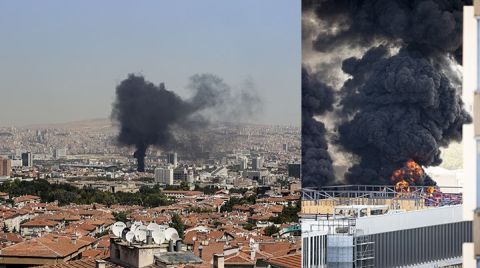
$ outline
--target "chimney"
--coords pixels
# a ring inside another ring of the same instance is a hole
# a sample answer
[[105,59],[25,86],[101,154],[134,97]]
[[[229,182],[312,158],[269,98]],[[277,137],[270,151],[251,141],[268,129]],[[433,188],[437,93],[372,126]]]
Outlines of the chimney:
[[254,261],[256,256],[256,250],[255,249],[251,249],[250,253],[250,257],[252,261]]
[[71,240],[72,244],[74,244],[75,245],[77,241],[77,236],[78,235],[74,234],[71,236]]
[[181,240],[177,240],[176,243],[175,250],[176,252],[180,252],[181,250],[182,245],[182,241]]
[[171,240],[169,240],[168,251],[169,252],[174,252],[174,248],[173,241]]
[[96,260],[96,266],[94,267],[99,268],[105,268],[106,266],[106,261],[102,260]]
[[199,257],[202,258],[203,245],[202,247],[201,243],[198,248],[199,253]]
[[147,245],[151,245],[152,243],[152,238],[153,240],[152,236],[152,232],[149,230],[148,230],[146,238],[146,243]]
[[224,254],[214,254],[213,257],[213,268],[224,268]]

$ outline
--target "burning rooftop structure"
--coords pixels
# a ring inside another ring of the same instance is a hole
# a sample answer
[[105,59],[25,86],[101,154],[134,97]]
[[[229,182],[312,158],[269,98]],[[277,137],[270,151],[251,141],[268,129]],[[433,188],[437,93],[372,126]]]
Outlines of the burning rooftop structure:
[[[471,1],[426,0],[422,1],[386,0],[333,0],[311,1],[305,0],[302,7],[303,69],[308,79],[302,79],[302,94],[312,97],[302,99],[304,106],[316,108],[304,113],[302,131],[308,131],[311,142],[302,144],[302,154],[309,156],[302,166],[303,183],[302,208],[302,266],[307,267],[446,267],[462,264],[462,246],[472,241],[472,222],[464,208],[465,188],[440,186],[424,170],[442,163],[440,151],[451,143],[462,139],[462,128],[469,129],[472,119],[467,109],[472,104],[465,105],[461,97],[461,67],[464,59],[462,34],[464,5],[470,5]],[[337,172],[339,164],[349,165],[343,172]],[[315,154],[310,152],[316,145]]]

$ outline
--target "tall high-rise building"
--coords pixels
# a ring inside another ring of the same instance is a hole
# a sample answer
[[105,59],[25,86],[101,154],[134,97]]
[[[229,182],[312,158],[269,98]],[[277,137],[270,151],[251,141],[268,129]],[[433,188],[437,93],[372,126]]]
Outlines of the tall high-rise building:
[[21,157],[22,159],[22,166],[27,167],[32,167],[33,165],[32,155],[31,152],[25,152],[27,153],[22,153]]
[[171,153],[170,152],[167,156],[167,160],[168,164],[173,165],[173,167],[177,167],[177,153],[175,152]]
[[285,143],[283,145],[283,151],[288,151],[288,145],[289,144]]
[[257,156],[252,159],[252,169],[257,170],[259,170],[263,168],[263,157]]
[[239,169],[242,170],[246,170],[248,166],[248,158],[244,156],[241,156],[239,159]]
[[155,182],[160,183],[166,184],[167,185],[171,185],[173,184],[174,174],[174,169],[169,167],[165,167],[163,168],[156,168],[154,172],[155,180]]
[[11,160],[9,159],[4,158],[0,157],[0,177],[10,177],[11,175]]

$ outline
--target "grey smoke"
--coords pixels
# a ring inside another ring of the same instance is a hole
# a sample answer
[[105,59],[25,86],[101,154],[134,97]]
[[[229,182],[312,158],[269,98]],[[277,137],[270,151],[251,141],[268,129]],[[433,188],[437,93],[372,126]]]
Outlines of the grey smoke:
[[199,74],[192,76],[188,87],[192,92],[192,97],[188,99],[183,99],[172,91],[167,89],[164,83],[156,85],[146,80],[143,76],[131,74],[116,87],[116,99],[113,105],[112,118],[120,123],[120,131],[118,137],[118,142],[123,145],[133,145],[136,149],[134,156],[137,160],[138,166],[137,171],[145,171],[144,157],[149,146],[153,145],[166,149],[170,148],[178,142],[175,131],[185,131],[191,138],[198,129],[207,127],[212,120],[240,120],[246,118],[258,110],[261,102],[253,88],[242,89],[235,92],[220,78],[211,74]]

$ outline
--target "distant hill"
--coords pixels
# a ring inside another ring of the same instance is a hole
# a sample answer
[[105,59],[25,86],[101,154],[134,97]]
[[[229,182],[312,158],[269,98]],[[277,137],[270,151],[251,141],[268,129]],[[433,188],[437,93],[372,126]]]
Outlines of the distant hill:
[[101,118],[92,119],[62,123],[44,124],[37,124],[24,126],[24,128],[35,129],[55,128],[60,129],[105,129],[114,128],[113,122],[109,119]]

